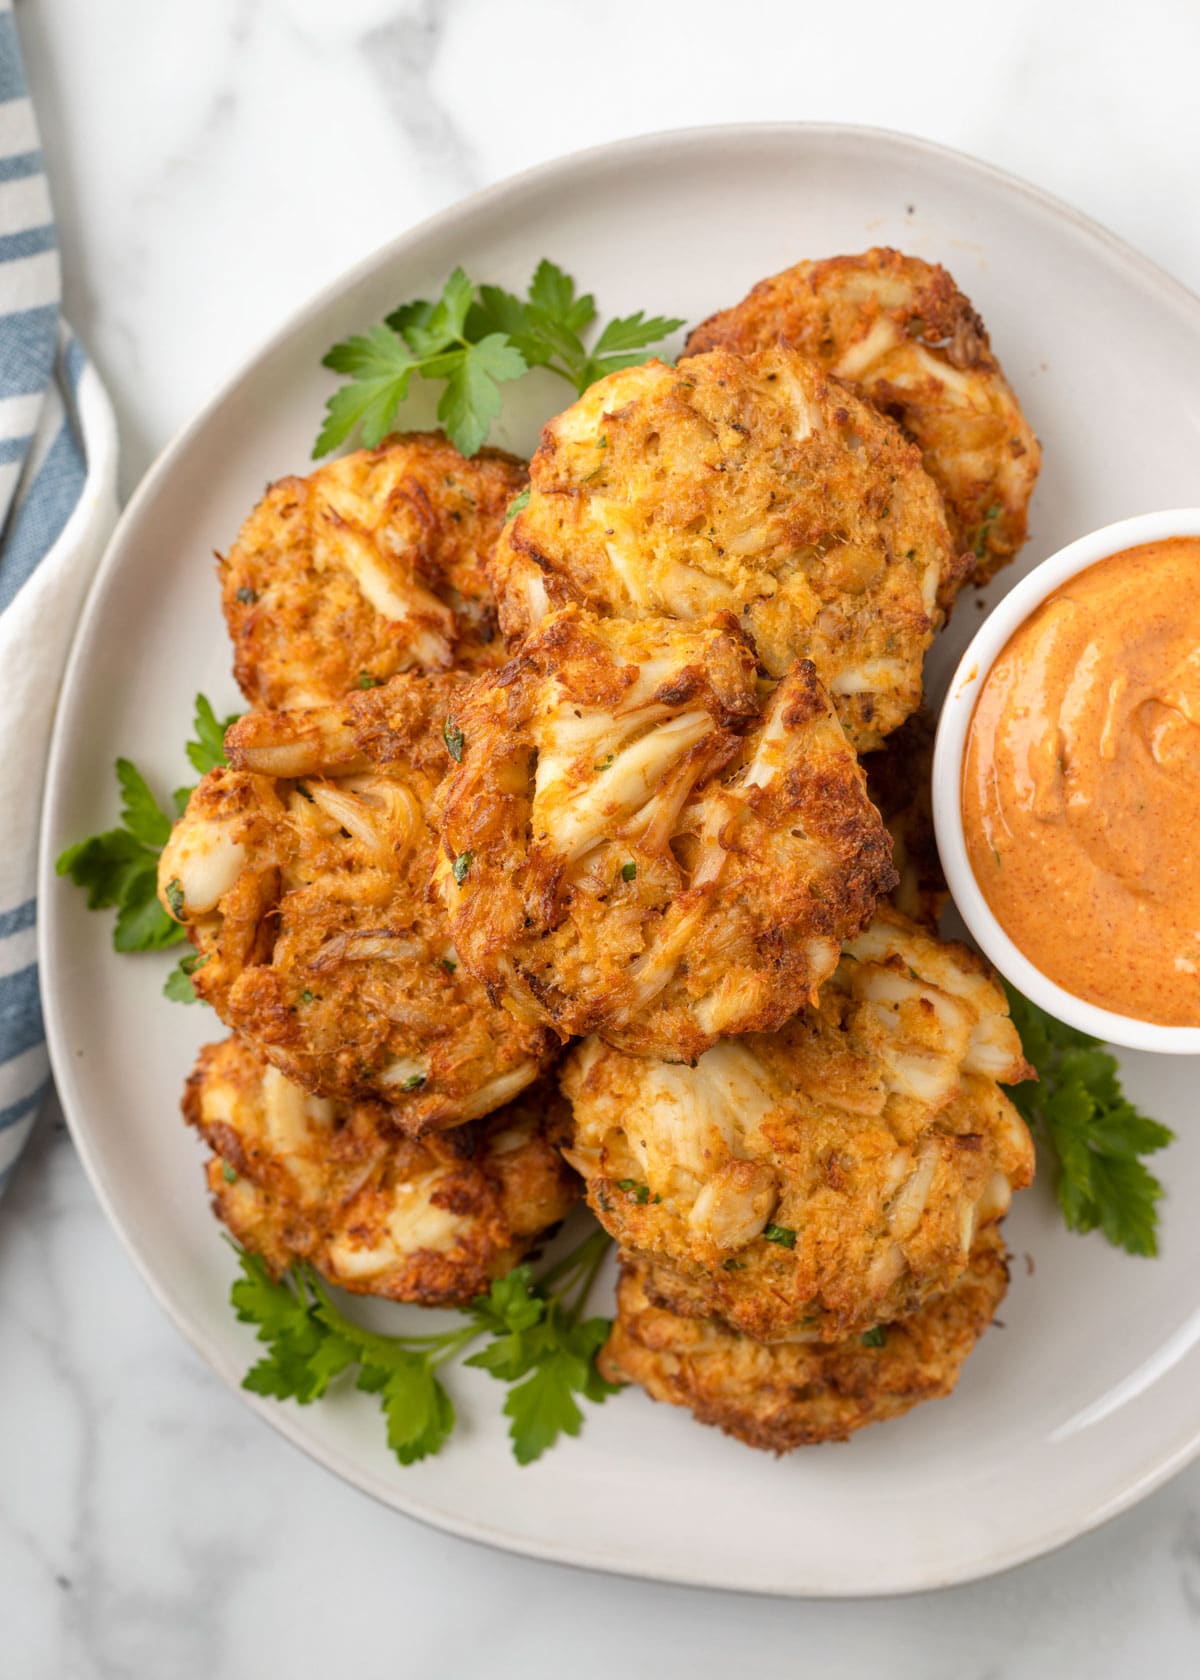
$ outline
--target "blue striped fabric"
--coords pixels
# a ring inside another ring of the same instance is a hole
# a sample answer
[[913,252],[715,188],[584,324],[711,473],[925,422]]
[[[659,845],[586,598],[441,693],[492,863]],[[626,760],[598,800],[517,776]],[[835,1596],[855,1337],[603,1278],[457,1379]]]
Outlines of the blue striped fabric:
[[[5,645],[6,617],[12,636],[28,637],[29,608],[21,610],[22,595],[64,531],[83,494],[88,472],[76,400],[86,358],[60,317],[61,287],[54,221],[10,0],[0,0],[0,760],[8,760],[10,744],[4,735],[29,725],[19,696],[15,704],[22,716],[5,715],[13,700],[15,650]],[[0,1097],[0,1191],[5,1185],[30,1129],[47,1084],[48,1070],[35,958],[36,913],[32,839],[3,833],[4,813],[0,812]]]

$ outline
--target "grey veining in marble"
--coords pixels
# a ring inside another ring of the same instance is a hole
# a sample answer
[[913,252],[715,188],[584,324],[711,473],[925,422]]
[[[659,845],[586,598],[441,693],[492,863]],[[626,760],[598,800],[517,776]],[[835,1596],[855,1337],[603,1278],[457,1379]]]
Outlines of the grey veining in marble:
[[482,185],[485,177],[477,157],[450,112],[435,92],[434,73],[443,55],[450,7],[444,0],[422,0],[414,9],[388,18],[365,31],[356,45],[413,152],[421,158],[423,171],[448,200],[462,196]]

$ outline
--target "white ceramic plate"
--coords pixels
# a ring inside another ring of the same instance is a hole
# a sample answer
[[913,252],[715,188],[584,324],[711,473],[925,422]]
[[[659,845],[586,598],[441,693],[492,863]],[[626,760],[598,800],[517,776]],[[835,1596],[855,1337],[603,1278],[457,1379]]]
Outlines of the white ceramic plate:
[[[555,163],[490,190],[400,238],[306,308],[169,448],[132,502],[92,590],[66,678],[50,770],[41,889],[42,955],[49,1035],[59,1089],[80,1151],[108,1213],[166,1310],[210,1364],[236,1388],[255,1348],[226,1305],[232,1262],[207,1209],[197,1144],[178,1121],[178,1094],[197,1045],[220,1031],[211,1015],[161,998],[166,958],[113,958],[108,919],[51,871],[59,847],[114,818],[113,756],[131,755],[165,792],[184,778],[183,746],[195,690],[236,706],[211,563],[271,477],[304,468],[331,380],[318,361],[331,342],[439,283],[459,261],[472,276],[518,285],[546,253],[575,273],[609,314],[643,307],[697,320],[789,262],[888,242],[948,264],[978,306],[1046,450],[1025,566],[1088,529],[1148,508],[1195,503],[1200,466],[1200,302],[1114,239],[1057,203],[982,165],[912,139],[850,128],[778,126],[679,133],[624,143]],[[653,1578],[796,1595],[875,1595],[922,1589],[984,1575],[1046,1551],[1134,1502],[1200,1450],[1200,1224],[1190,1211],[1200,1191],[1200,1139],[1190,1062],[1128,1054],[1122,1060],[1132,1094],[1181,1134],[1161,1165],[1170,1188],[1159,1261],[1135,1260],[1064,1232],[1047,1182],[1022,1196],[1007,1228],[1016,1263],[1002,1328],[986,1336],[954,1396],[840,1445],[771,1460],[631,1391],[589,1414],[584,1433],[525,1470],[509,1458],[498,1389],[483,1373],[453,1374],[463,1422],[441,1457],[403,1470],[388,1456],[374,1400],[341,1393],[308,1410],[247,1399],[276,1428],[343,1477],[394,1506],[449,1530],[532,1555]],[[565,388],[543,375],[522,385],[495,442],[528,451]],[[969,597],[929,662],[934,689],[954,665],[980,611]]]

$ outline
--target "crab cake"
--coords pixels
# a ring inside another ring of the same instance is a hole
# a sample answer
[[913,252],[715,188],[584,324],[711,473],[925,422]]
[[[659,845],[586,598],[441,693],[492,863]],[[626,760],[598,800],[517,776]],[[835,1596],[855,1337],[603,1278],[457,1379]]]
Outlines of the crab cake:
[[482,669],[500,664],[506,656],[482,559],[498,535],[508,503],[525,484],[525,465],[493,449],[467,460],[440,434],[407,434],[337,460],[304,477],[288,477],[271,485],[219,566],[224,612],[234,646],[236,679],[250,703],[275,710],[334,702],[352,689],[383,682],[402,670]]
[[488,1118],[417,1142],[397,1132],[385,1109],[375,1104],[346,1105],[315,1097],[292,1083],[245,1042],[232,1038],[204,1048],[184,1090],[183,1113],[215,1153],[205,1168],[215,1212],[242,1245],[261,1255],[276,1274],[302,1260],[347,1291],[430,1305],[466,1303],[513,1266],[545,1230],[566,1216],[577,1197],[577,1184],[553,1145],[563,1128],[563,1104],[547,1082]]
[[879,410],[894,417],[920,448],[926,470],[942,492],[956,548],[970,553],[974,582],[983,584],[1018,552],[1027,535],[1027,510],[1040,467],[1040,447],[993,353],[982,320],[944,268],[879,247],[858,255],[800,264],[756,285],[742,302],[709,318],[691,333],[684,356],[722,348],[743,354],[784,343],[817,360],[825,370],[853,383]]
[[717,1317],[755,1339],[771,1342],[802,1331],[831,1342],[885,1320],[902,1317],[952,1286],[965,1267],[978,1230],[1006,1212],[1013,1191],[1031,1182],[1034,1162],[1028,1129],[998,1086],[1028,1074],[1002,989],[970,951],[937,941],[890,909],[881,909],[865,933],[847,943],[844,958],[817,1001],[777,1032],[723,1041],[691,1067],[634,1059],[590,1038],[564,1064],[562,1087],[573,1105],[574,1127],[567,1158],[585,1178],[589,1204],[620,1245],[653,1261],[657,1295],[688,1316]]
[[504,630],[511,639],[526,636],[552,608],[575,600],[616,618],[703,621],[717,610],[731,611],[751,637],[768,672],[780,678],[799,656],[811,659],[856,747],[875,747],[920,704],[922,658],[943,615],[939,600],[955,579],[957,565],[939,493],[921,466],[919,453],[890,422],[806,357],[773,346],[744,358],[724,351],[694,358],[677,370],[656,361],[608,375],[547,426],[532,462],[529,504],[505,526],[490,563]]
[[892,838],[893,864],[900,879],[889,897],[894,907],[910,918],[935,931],[949,896],[938,853],[932,813],[932,763],[936,724],[929,714],[921,710],[887,740],[883,748],[863,758],[868,790]]
[[523,1020],[549,1022],[562,1036],[593,1031],[634,1053],[679,1059],[697,1057],[722,1035],[769,1028],[785,1020],[837,966],[840,941],[860,931],[892,880],[888,838],[865,790],[865,780],[810,663],[798,661],[777,685],[760,681],[753,650],[727,614],[706,625],[597,619],[572,606],[551,616],[500,674],[474,682],[457,713],[464,760],[439,794],[443,847],[436,878],[449,910],[454,942],[466,965]]
[[639,1383],[653,1399],[688,1408],[696,1418],[752,1446],[782,1454],[804,1445],[843,1440],[864,1426],[897,1417],[919,1403],[951,1394],[970,1352],[991,1323],[1009,1282],[1005,1250],[998,1226],[990,1226],[981,1232],[966,1267],[947,1292],[930,1300],[908,1318],[830,1343],[788,1342],[763,1346],[715,1322],[681,1318],[655,1304],[647,1290],[645,1263],[625,1257],[618,1291],[616,1320],[599,1361],[608,1380]]
[[514,1098],[544,1067],[554,1042],[546,1030],[513,1019],[458,962],[445,912],[428,891],[438,841],[427,814],[431,795],[450,759],[446,744],[466,678],[399,675],[389,685],[316,711],[247,714],[225,740],[232,767],[211,771],[196,788],[160,859],[160,897],[172,915],[186,924],[203,960],[193,976],[196,992],[286,1075],[319,1096],[388,1102],[398,1124],[415,1133],[480,1117]]

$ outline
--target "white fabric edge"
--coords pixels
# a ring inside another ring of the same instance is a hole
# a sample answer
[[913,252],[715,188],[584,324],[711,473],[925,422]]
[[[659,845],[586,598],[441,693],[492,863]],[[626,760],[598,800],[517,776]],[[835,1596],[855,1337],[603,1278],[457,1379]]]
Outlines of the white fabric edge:
[[[4,699],[7,714],[22,719],[21,728],[11,732],[5,759],[0,766],[0,904],[20,904],[35,893],[40,822],[29,820],[41,811],[47,757],[67,656],[82,606],[99,561],[116,525],[118,438],[114,411],[101,379],[89,361],[80,375],[75,404],[88,468],[81,496],[58,537],[0,619],[0,662],[5,670]],[[4,1130],[0,1152],[0,1188],[19,1157],[36,1119],[40,1104],[26,1117]],[[30,1063],[27,1087],[31,1096],[48,1072],[46,1045],[38,1045],[10,1064],[10,1069]],[[14,1089],[10,1101],[23,1095]]]

